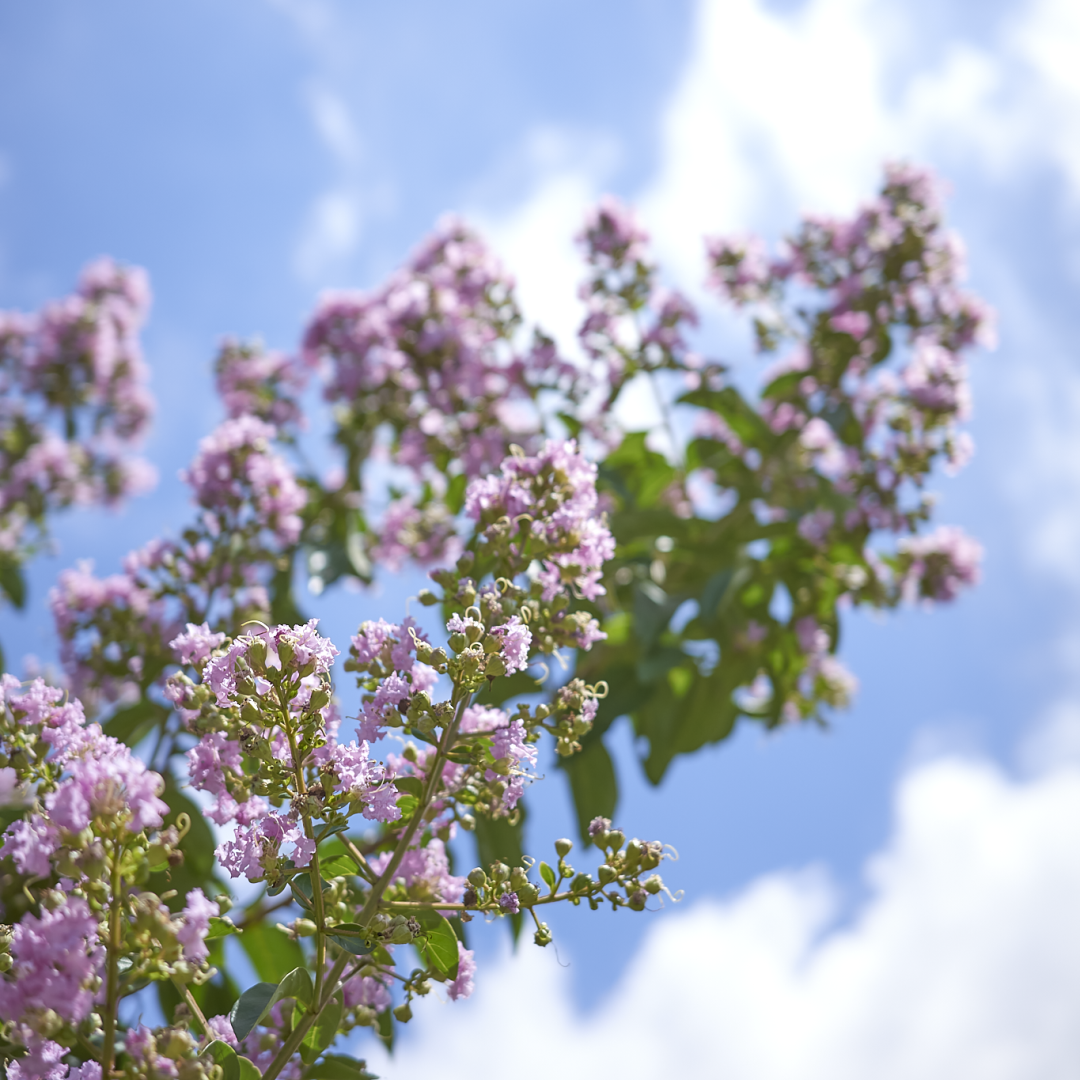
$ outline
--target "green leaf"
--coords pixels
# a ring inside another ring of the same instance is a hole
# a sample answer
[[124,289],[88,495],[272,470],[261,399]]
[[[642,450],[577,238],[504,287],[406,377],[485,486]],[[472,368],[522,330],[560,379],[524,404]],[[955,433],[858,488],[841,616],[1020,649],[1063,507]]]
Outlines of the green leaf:
[[278,984],[262,982],[247,989],[235,1003],[229,1015],[233,1030],[238,1040],[245,1039],[266,1014],[276,999]]
[[401,791],[418,799],[423,795],[424,783],[419,777],[413,776],[403,776],[395,779],[395,786]]
[[464,505],[464,499],[467,481],[465,473],[459,473],[451,479],[448,485],[444,501],[451,513],[455,515],[461,512]]
[[316,1056],[332,1044],[337,1035],[344,1009],[343,994],[339,991],[323,1010],[303,1041],[301,1053],[303,1058],[305,1049],[310,1055],[310,1061],[305,1062],[311,1064]]
[[286,975],[281,981],[274,996],[274,1001],[292,998],[305,1007],[311,1003],[313,990],[312,979],[306,968],[298,967]]
[[206,935],[206,939],[211,940],[241,933],[240,929],[228,918],[216,917],[211,917],[209,924],[209,929]]
[[261,1080],[261,1074],[256,1065],[246,1057],[242,1056],[238,1056],[239,1074],[239,1080]]
[[613,818],[618,799],[618,788],[614,767],[610,756],[602,741],[596,740],[581,751],[571,756],[560,760],[561,767],[567,772],[577,814],[580,834],[583,842],[589,844],[588,826],[594,817]]
[[213,1040],[204,1049],[199,1056],[211,1060],[222,1068],[223,1080],[240,1080],[240,1066],[238,1058],[234,1049],[222,1040]]
[[395,1027],[391,1009],[388,1009],[378,1014],[376,1024],[376,1033],[389,1052],[392,1052],[395,1039]]
[[290,886],[294,896],[302,907],[310,911],[314,909],[313,898],[313,890],[310,878],[307,874],[299,874],[290,879]]
[[448,920],[438,917],[438,924],[428,929],[424,941],[423,952],[426,960],[452,980],[456,978],[458,973],[459,955],[457,938]]
[[305,1071],[305,1080],[378,1080],[377,1076],[367,1071],[365,1061],[354,1059],[345,1055],[335,1054],[325,1054],[321,1059]]
[[549,887],[554,892],[557,879],[556,875],[552,867],[542,860],[539,865],[539,872],[542,879]]
[[401,811],[403,820],[409,819],[417,809],[419,803],[417,798],[411,795],[402,795],[397,799],[396,804]]
[[348,856],[337,855],[327,859],[320,858],[320,875],[327,881],[335,877],[344,876],[354,876],[358,873],[355,862]]
[[167,707],[149,699],[144,698],[135,704],[117,711],[103,726],[104,733],[132,746],[137,745],[154,726],[161,723],[171,714]]
[[[327,935],[341,948],[357,956],[370,954],[374,946],[367,944],[363,936],[364,930],[358,923],[341,923],[329,928],[331,932]],[[349,931],[349,934],[332,933],[334,931]]]
[[291,970],[304,964],[304,956],[299,943],[265,922],[258,922],[246,927],[239,941],[260,979],[276,984]]
[[24,607],[26,596],[25,578],[19,565],[14,559],[7,557],[0,560],[0,588],[14,606],[20,610]]

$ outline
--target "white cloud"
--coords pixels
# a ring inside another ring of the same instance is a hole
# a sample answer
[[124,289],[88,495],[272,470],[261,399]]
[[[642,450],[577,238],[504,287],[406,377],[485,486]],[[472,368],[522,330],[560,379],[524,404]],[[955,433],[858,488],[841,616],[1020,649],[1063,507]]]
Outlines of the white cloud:
[[1074,1005],[1080,997],[1080,854],[1074,825],[1080,818],[1080,771],[1068,767],[1026,783],[1013,782],[989,764],[950,758],[915,768],[898,787],[896,835],[869,865],[870,896],[846,927],[828,930],[837,900],[821,872],[779,873],[760,879],[731,900],[653,916],[654,926],[625,976],[592,1017],[579,1016],[570,1001],[570,972],[559,966],[551,950],[528,949],[478,974],[478,990],[470,1003],[441,1006],[430,999],[417,1009],[417,1030],[390,1062],[374,1060],[375,1070],[395,1078],[472,1076],[483,1061],[521,1080],[551,1076],[645,1075],[760,1080],[1056,1080],[1074,1076],[1080,1048]]
[[311,208],[295,253],[295,266],[300,276],[307,280],[314,280],[325,275],[328,269],[345,259],[356,249],[362,225],[362,217],[357,192],[347,189],[327,191],[317,198]]

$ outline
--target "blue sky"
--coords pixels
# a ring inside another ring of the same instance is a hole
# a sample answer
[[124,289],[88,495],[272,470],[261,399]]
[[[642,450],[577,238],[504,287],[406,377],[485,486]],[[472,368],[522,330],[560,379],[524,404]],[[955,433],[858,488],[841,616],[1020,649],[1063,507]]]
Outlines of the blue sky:
[[[620,816],[627,831],[671,840],[683,855],[668,876],[687,893],[682,909],[640,919],[568,917],[556,924],[564,970],[551,953],[511,964],[494,941],[482,946],[481,989],[459,1023],[485,1023],[484,970],[511,996],[540,981],[553,1017],[583,1009],[601,1027],[617,1001],[633,1003],[660,941],[699,921],[677,948],[720,942],[760,898],[761,880],[778,881],[806,941],[783,975],[794,986],[800,964],[823,964],[843,933],[903,982],[932,951],[916,930],[905,948],[873,952],[873,916],[891,903],[942,910],[938,891],[904,892],[930,839],[910,824],[935,798],[968,814],[958,845],[987,835],[988,821],[1031,822],[1020,808],[1077,776],[1080,549],[1080,231],[1080,19],[1066,0],[981,4],[886,0],[770,0],[405,4],[244,0],[175,4],[57,2],[0,9],[0,306],[29,308],[70,288],[82,263],[104,251],[150,269],[156,300],[145,340],[160,410],[148,451],[162,473],[158,490],[118,515],[79,513],[59,525],[60,554],[34,568],[29,612],[0,620],[7,653],[53,654],[45,594],[57,570],[84,556],[110,571],[127,551],[189,514],[176,473],[220,416],[209,378],[214,347],[223,333],[260,334],[274,347],[292,348],[321,288],[375,285],[447,209],[479,221],[518,278],[527,312],[566,339],[575,322],[572,235],[589,200],[608,190],[636,203],[672,281],[700,295],[702,232],[754,228],[775,239],[806,209],[847,212],[873,191],[883,157],[906,156],[935,165],[951,182],[950,218],[968,242],[972,284],[999,310],[1001,347],[974,360],[976,461],[956,480],[942,480],[940,520],[963,525],[987,546],[984,584],[952,609],[847,620],[842,653],[863,684],[856,705],[827,732],[792,731],[768,738],[753,730],[676,765],[659,791],[636,778],[628,732],[615,736],[628,784]],[[307,604],[336,638],[372,615],[396,616],[415,579]],[[1072,956],[1080,925],[1039,905],[1042,862],[1023,871],[1033,898],[1007,921],[1056,936],[1028,946]],[[979,1042],[977,1023],[944,1058],[914,1030],[904,1043],[928,1048],[906,1075],[985,1075],[963,1048]],[[701,345],[716,356],[749,360],[745,334],[733,319],[710,307]],[[533,844],[571,829],[556,777],[537,791]],[[855,1044],[870,1037],[840,1027],[822,1075],[858,1075]],[[1018,984],[1052,996],[1080,990],[1080,964],[1059,978],[1020,972]],[[421,1075],[435,1044],[418,1024],[396,1075]],[[731,1075],[789,1076],[756,1042]],[[977,896],[980,868],[939,881],[946,896]],[[1047,865],[1069,851],[1070,823],[1046,811],[1063,847],[1046,847]],[[1018,1067],[1055,1077],[1059,1060],[1021,1055]],[[1021,1049],[1059,1044],[1014,1020]],[[726,1000],[722,973],[699,986],[699,997]],[[982,802],[970,793],[989,775],[999,785]],[[871,859],[894,868],[885,879],[864,873]],[[573,1029],[587,1058],[589,1029]],[[1062,1034],[1061,1063],[1077,1048]]]

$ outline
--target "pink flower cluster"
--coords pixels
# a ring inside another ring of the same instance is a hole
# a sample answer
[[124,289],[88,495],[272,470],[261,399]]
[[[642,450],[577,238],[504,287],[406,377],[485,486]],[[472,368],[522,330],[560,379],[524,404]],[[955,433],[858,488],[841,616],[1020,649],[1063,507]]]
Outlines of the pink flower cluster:
[[[453,476],[477,477],[495,467],[513,442],[530,446],[542,430],[535,400],[543,388],[560,386],[573,397],[579,373],[558,358],[551,342],[538,333],[532,345],[523,349],[514,342],[521,319],[513,294],[513,284],[484,243],[462,222],[447,217],[400,271],[373,293],[329,293],[319,305],[304,335],[303,356],[309,366],[323,365],[330,372],[324,396],[335,405],[336,441],[346,451],[346,485],[361,486],[360,468],[375,446],[376,429],[387,424],[392,434],[391,459],[412,472],[418,487],[427,490],[419,511],[430,501],[440,503]],[[443,524],[417,521],[405,506],[392,510],[382,530],[382,551],[397,559],[404,554],[397,540],[402,528],[417,525],[433,549],[423,553],[434,559],[448,557],[438,543],[449,535]]]
[[216,388],[230,419],[248,415],[261,419],[279,428],[302,423],[303,418],[297,398],[306,385],[308,370],[283,353],[265,350],[259,343],[243,343],[227,338],[222,344],[215,365]]
[[293,544],[299,537],[302,524],[299,514],[306,502],[306,497],[285,460],[270,448],[277,433],[273,425],[252,415],[243,415],[226,421],[213,433],[200,441],[198,454],[190,467],[180,475],[192,487],[196,501],[208,511],[205,521],[212,534],[236,530],[240,526],[253,524],[270,532],[283,544]]
[[129,454],[144,433],[153,410],[138,334],[149,308],[149,289],[145,272],[101,259],[84,269],[77,292],[31,315],[0,311],[0,551],[22,559],[33,540],[30,530],[45,534],[47,513],[72,504],[104,503],[112,505],[153,485],[156,474],[147,461]]
[[982,546],[957,527],[941,526],[925,536],[906,538],[898,545],[901,570],[901,588],[905,601],[912,602],[921,599],[927,602],[954,600],[963,587],[977,584],[980,578],[980,566],[983,553]]
[[[529,517],[528,535],[542,546],[538,554],[544,564],[539,576],[543,588],[543,598],[549,601],[572,586],[583,597],[592,601],[606,592],[600,582],[604,562],[614,556],[614,540],[599,510],[596,483],[597,469],[578,451],[576,442],[548,440],[536,456],[512,455],[503,460],[500,474],[472,481],[466,491],[465,508],[468,515],[492,533],[492,527],[504,518],[512,522]],[[511,551],[527,564],[526,545],[515,545]]]

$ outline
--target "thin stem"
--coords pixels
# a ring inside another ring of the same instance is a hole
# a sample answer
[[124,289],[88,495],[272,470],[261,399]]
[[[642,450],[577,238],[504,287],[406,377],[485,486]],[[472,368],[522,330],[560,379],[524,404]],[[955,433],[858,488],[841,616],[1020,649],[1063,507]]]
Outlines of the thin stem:
[[241,921],[236,924],[238,929],[242,930],[257,924],[273,912],[294,903],[292,896],[288,893],[283,897],[272,904],[248,912]]
[[182,984],[173,979],[175,986],[181,993],[198,1022],[201,1026],[204,1034],[209,1035],[210,1031],[207,1021],[196,1001],[187,984]]
[[341,839],[349,854],[357,865],[360,875],[364,877],[368,882],[373,884],[377,877],[371,869],[364,856],[357,847],[353,841],[343,835]]
[[343,951],[325,980],[323,1000],[319,1001],[314,997],[308,1011],[304,1013],[263,1074],[263,1080],[274,1080],[296,1052],[307,1033],[333,998],[337,991],[341,976],[352,957],[349,953]]
[[118,1003],[118,963],[122,946],[122,886],[121,867],[122,847],[117,839],[113,845],[113,859],[108,939],[106,949],[106,998],[103,1030],[102,1075],[107,1080],[111,1076],[115,1051],[115,1039]]
[[462,714],[473,696],[467,692],[459,702],[452,721],[445,730],[439,744],[434,761],[430,767],[426,785],[409,825],[403,833],[387,867],[377,881],[373,884],[367,899],[356,921],[362,926],[366,926],[378,908],[382,895],[391,882],[433,797],[442,773],[442,767],[455,737]]

